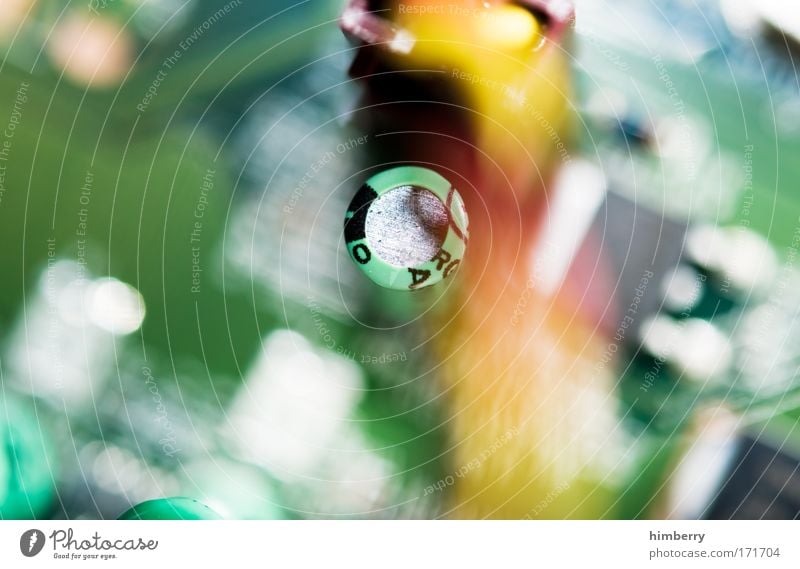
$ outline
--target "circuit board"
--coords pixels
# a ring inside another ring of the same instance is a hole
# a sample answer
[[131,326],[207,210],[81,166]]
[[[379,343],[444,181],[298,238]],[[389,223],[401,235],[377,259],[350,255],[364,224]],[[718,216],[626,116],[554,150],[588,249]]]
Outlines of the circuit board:
[[[358,122],[364,88],[352,67],[359,51],[340,30],[340,2],[242,4],[198,0],[167,9],[133,12],[123,0],[95,10],[133,21],[137,57],[118,87],[81,85],[81,71],[38,49],[75,2],[41,3],[5,48],[0,77],[0,122],[9,124],[0,141],[0,233],[3,276],[0,288],[0,429],[7,451],[1,461],[0,518],[112,519],[142,500],[171,495],[195,497],[229,518],[455,518],[450,486],[481,474],[511,447],[531,445],[514,428],[498,427],[467,462],[456,451],[459,391],[441,380],[443,358],[436,331],[426,321],[452,294],[448,281],[417,293],[381,288],[368,281],[349,256],[342,225],[349,203],[380,162],[364,161],[391,148]],[[800,197],[795,190],[800,168],[800,85],[794,60],[798,40],[771,20],[743,27],[740,11],[718,2],[579,0],[567,50],[571,84],[569,137],[564,134],[559,196],[551,211],[540,285],[569,293],[576,282],[602,300],[580,300],[602,340],[586,375],[603,377],[573,399],[605,411],[574,432],[595,469],[589,491],[579,477],[561,477],[553,490],[519,507],[531,517],[682,518],[799,518],[795,488],[800,442],[800,314]],[[556,341],[527,351],[531,363],[576,358]],[[498,391],[478,405],[502,408],[517,396]],[[568,494],[601,496],[593,509],[579,510]],[[524,322],[535,303],[522,293],[515,313]],[[602,258],[602,275],[591,267]]]

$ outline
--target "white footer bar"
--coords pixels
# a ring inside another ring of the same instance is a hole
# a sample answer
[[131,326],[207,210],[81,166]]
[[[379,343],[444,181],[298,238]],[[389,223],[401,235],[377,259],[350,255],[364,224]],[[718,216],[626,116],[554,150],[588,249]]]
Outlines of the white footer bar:
[[634,522],[444,521],[342,521],[188,522],[0,521],[0,567],[154,567],[222,567],[229,569],[244,567],[337,567],[375,569],[447,567],[493,569],[516,567],[543,567],[612,566],[616,568],[671,567],[800,567],[800,522],[746,521],[724,522],[690,521],[681,522],[639,521]]

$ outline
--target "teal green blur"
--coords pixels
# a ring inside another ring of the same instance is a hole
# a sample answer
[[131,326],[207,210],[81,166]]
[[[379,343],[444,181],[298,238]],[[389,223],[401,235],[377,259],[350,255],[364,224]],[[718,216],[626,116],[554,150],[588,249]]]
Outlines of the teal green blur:
[[52,436],[46,419],[39,414],[31,401],[25,401],[14,398],[0,399],[0,519],[37,519],[48,516],[54,506],[55,498],[55,475],[58,471],[58,459],[52,448]]
[[171,498],[159,499],[143,502],[124,512],[118,519],[123,520],[159,520],[163,521],[174,520],[219,520],[223,518],[210,508],[198,501],[188,498],[177,497]]

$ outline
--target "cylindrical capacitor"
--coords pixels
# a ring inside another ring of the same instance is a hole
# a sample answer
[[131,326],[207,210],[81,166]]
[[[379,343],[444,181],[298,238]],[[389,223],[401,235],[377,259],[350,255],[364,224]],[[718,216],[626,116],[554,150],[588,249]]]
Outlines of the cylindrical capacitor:
[[[472,464],[447,490],[451,517],[597,517],[609,514],[612,493],[604,482],[612,478],[608,469],[625,450],[613,435],[615,410],[611,393],[612,365],[597,367],[604,347],[602,332],[579,308],[586,286],[561,287],[553,296],[539,289],[536,270],[543,257],[559,255],[559,243],[541,243],[549,220],[550,182],[562,162],[568,161],[570,92],[567,51],[573,8],[569,1],[533,0],[511,3],[461,2],[437,16],[434,2],[417,1],[411,11],[392,3],[351,0],[341,20],[344,31],[360,47],[350,72],[364,84],[364,97],[354,115],[355,123],[370,135],[366,168],[374,172],[402,164],[433,169],[460,190],[470,221],[470,246],[452,289],[426,321],[453,416],[448,422],[453,469]],[[542,497],[549,497],[546,508],[541,507]]]
[[372,176],[356,194],[348,209],[345,219],[345,240],[352,259],[368,277],[381,286],[402,290],[415,290],[432,285],[451,275],[460,264],[467,246],[467,215],[460,195],[446,179],[434,171],[422,167],[406,166],[389,169]]

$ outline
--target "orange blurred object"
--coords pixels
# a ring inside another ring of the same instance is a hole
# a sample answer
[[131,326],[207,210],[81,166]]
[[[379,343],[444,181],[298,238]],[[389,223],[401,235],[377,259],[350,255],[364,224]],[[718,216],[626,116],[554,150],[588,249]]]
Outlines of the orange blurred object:
[[74,82],[91,87],[110,87],[118,85],[131,68],[135,55],[134,42],[130,33],[116,21],[108,17],[95,15],[83,10],[75,10],[57,23],[47,46],[50,57],[56,66],[62,69],[65,75]]

